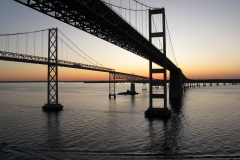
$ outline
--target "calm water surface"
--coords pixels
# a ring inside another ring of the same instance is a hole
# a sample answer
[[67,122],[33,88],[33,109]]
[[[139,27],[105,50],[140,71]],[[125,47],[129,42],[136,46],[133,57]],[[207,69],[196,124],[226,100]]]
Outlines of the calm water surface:
[[[136,91],[141,93],[135,96],[131,96],[117,95],[116,100],[108,98],[108,84],[61,83],[59,83],[59,99],[65,110],[57,112],[50,112],[42,111],[41,107],[46,102],[47,92],[47,87],[46,83],[0,83],[0,156],[3,159],[154,159],[165,158],[169,159],[200,158],[240,158],[240,126],[239,122],[240,114],[240,85],[215,86],[199,87],[192,88],[186,91],[181,101],[169,101],[168,106],[172,111],[172,116],[169,120],[153,119],[144,118],[144,112],[148,107],[148,91],[142,91],[142,84],[136,84]],[[124,85],[116,84],[117,92],[125,91]],[[162,88],[154,91],[157,92],[162,92]],[[157,102],[153,104],[162,105],[162,102]]]

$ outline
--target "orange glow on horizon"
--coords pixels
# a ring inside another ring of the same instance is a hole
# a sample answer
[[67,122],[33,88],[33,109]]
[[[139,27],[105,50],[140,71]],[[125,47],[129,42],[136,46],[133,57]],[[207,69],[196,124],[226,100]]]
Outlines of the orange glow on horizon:
[[[47,81],[47,65],[40,65],[16,62],[0,61],[0,81]],[[237,67],[232,67],[236,70],[231,70],[228,68],[215,66],[211,67],[207,66],[201,67],[196,66],[188,67],[184,66],[182,69],[185,76],[190,79],[240,79],[240,72]],[[58,70],[58,77],[59,81],[109,81],[109,73],[105,72],[92,71],[88,70],[75,69],[71,68],[59,67]],[[137,69],[133,68],[131,69],[137,71],[133,74],[148,77],[149,77],[149,70],[147,66]],[[163,74],[153,74],[153,78],[159,79],[163,79]],[[131,74],[131,71],[125,69],[123,70],[119,69],[115,71],[117,71]],[[168,70],[167,74],[167,78],[169,79],[170,73]]]

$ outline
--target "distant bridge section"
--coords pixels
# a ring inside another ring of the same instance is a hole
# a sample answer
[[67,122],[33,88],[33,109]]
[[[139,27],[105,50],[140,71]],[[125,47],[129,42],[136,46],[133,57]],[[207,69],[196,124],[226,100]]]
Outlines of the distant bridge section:
[[[73,62],[62,60],[58,60],[58,66],[65,67],[81,69],[97,71],[105,72],[109,72],[109,73],[114,75],[114,79],[116,80],[119,79],[131,82],[145,81],[149,81],[149,78],[147,77],[141,76],[125,73],[119,72],[115,72],[115,69],[108,68],[104,67],[91,65],[87,64]],[[48,58],[35,56],[31,55],[21,54],[17,53],[13,53],[4,51],[0,51],[0,60],[12,61],[29,63],[42,64],[47,65],[52,63],[55,64],[55,61],[52,59],[50,59],[50,62],[48,62]]]
[[[48,62],[48,58],[44,57],[40,57],[31,55],[21,54],[8,52],[2,51],[0,51],[0,60],[14,61],[21,62],[30,63],[43,64],[47,65],[52,63],[55,64],[55,63],[54,59],[50,59],[50,62]],[[114,69],[98,66],[91,65],[87,64],[73,62],[62,60],[58,60],[58,66],[73,68],[83,69],[87,70],[91,70],[105,72],[115,72],[115,70]]]
[[186,80],[185,83],[240,83],[240,79],[197,79],[195,80]]

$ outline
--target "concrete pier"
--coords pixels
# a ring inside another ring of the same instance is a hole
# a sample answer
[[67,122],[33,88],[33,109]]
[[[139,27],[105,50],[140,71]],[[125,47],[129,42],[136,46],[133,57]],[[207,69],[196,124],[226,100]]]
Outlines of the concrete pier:
[[43,110],[52,111],[62,110],[63,108],[64,107],[60,104],[46,104],[43,106],[42,107]]
[[146,83],[143,83],[142,91],[147,91]]
[[180,69],[178,72],[175,72],[171,71],[170,74],[170,81],[169,96],[170,99],[178,99],[182,98],[183,93],[182,82],[182,73]]

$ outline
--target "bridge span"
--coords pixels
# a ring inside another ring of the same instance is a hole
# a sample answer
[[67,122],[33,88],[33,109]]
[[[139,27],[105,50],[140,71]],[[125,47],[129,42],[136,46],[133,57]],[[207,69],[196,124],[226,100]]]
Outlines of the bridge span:
[[[174,99],[178,99],[182,98],[183,92],[183,84],[188,83],[194,83],[195,80],[190,80],[182,73],[181,69],[174,64],[166,55],[166,24],[165,8],[148,8],[148,18],[149,22],[148,27],[148,39],[146,38],[140,33],[130,24],[125,20],[103,1],[101,0],[57,0],[59,1],[51,0],[13,0],[42,13],[88,33],[124,49],[149,61],[149,78],[144,80],[149,80],[149,108],[145,113],[145,115],[154,115],[158,116],[171,114],[167,108],[167,70],[170,70],[170,79],[169,98]],[[109,73],[109,84],[110,91],[109,96],[115,95],[115,84],[116,76],[123,77],[127,74],[116,73],[105,68],[92,68],[92,66],[83,66],[80,64],[64,61],[59,61],[57,57],[57,52],[56,47],[58,42],[53,38],[57,36],[57,30],[51,29],[49,35],[49,53],[47,62],[40,62],[43,64],[48,64],[48,69],[49,95],[53,90],[57,90],[57,66],[62,66],[76,68],[83,68],[91,70],[101,70]],[[153,15],[161,15],[161,22],[160,30],[153,31],[153,27],[154,23],[152,19]],[[154,99],[160,99],[164,99],[164,108],[158,109],[154,109],[152,103]],[[163,86],[164,90],[164,94],[153,94],[152,87],[157,84]],[[162,48],[158,48],[152,44],[152,38],[158,38],[162,40]],[[159,73],[163,75],[163,80],[159,80],[155,85],[153,78],[153,74],[159,74]],[[154,63],[161,68],[153,68],[151,63]],[[50,99],[53,100],[57,100],[54,103],[59,101],[53,95]],[[26,59],[25,62],[29,62]],[[143,78],[142,76],[137,78]]]
[[[182,79],[185,77],[179,68],[166,57],[166,51],[165,8],[149,9],[149,38],[148,40],[108,6],[102,0],[61,0],[57,1],[51,0],[13,0],[54,18],[86,32],[106,41],[124,49],[148,60],[149,60],[149,79],[150,77],[149,86],[150,90],[149,99],[149,109],[153,109],[153,99],[164,99],[164,109],[160,112],[165,112],[169,115],[169,111],[167,108],[167,70],[170,70],[170,91],[169,98],[174,98],[178,99],[182,97]],[[160,73],[164,76],[162,85],[164,89],[164,94],[153,94],[152,89],[153,84],[152,81],[152,75],[155,73]],[[152,32],[152,15],[161,15],[162,22],[161,31]],[[161,38],[163,42],[162,50],[157,48],[152,44],[152,38]],[[162,68],[152,69],[152,63],[156,64]]]

